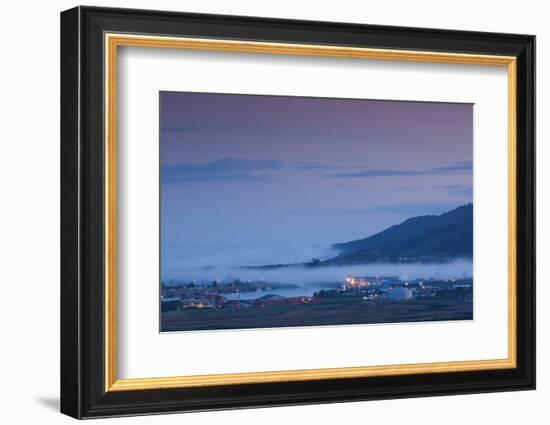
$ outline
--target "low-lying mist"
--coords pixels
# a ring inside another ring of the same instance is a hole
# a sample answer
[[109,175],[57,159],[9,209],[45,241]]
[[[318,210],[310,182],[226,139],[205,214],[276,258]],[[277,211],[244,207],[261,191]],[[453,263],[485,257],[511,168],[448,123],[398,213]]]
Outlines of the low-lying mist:
[[315,268],[296,266],[271,269],[253,269],[229,267],[225,266],[221,267],[199,268],[180,269],[170,274],[172,279],[185,282],[195,280],[201,282],[219,279],[226,282],[238,279],[242,281],[251,280],[262,280],[279,283],[290,283],[300,285],[310,285],[340,282],[348,275],[361,276],[396,276],[404,280],[423,278],[449,279],[454,278],[471,278],[473,270],[472,261],[467,259],[441,264],[394,264],[386,263],[346,266],[315,267]]

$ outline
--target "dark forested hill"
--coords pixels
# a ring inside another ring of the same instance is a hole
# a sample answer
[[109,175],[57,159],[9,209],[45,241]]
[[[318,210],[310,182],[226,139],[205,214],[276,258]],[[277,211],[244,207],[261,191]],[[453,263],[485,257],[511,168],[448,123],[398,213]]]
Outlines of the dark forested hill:
[[379,261],[388,262],[445,261],[456,258],[471,258],[473,251],[473,204],[468,204],[439,215],[420,216],[412,218],[369,237],[348,242],[334,244],[333,248],[340,254],[330,260],[326,260],[322,263],[342,264],[365,263]]

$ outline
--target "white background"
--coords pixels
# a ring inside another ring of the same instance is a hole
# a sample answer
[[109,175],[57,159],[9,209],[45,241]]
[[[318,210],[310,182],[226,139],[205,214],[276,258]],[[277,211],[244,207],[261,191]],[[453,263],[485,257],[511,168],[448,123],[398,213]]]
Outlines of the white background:
[[[76,5],[68,1],[46,2],[13,2],[3,7],[1,76],[2,136],[0,160],[2,203],[0,226],[1,250],[0,280],[5,291],[0,300],[0,324],[2,332],[2,349],[0,353],[0,390],[2,423],[68,423],[72,420],[58,414],[59,348],[59,102],[59,11]],[[550,180],[550,168],[544,165],[550,158],[548,140],[550,127],[544,117],[550,114],[548,98],[550,67],[550,33],[543,1],[469,1],[449,3],[433,1],[356,2],[352,1],[324,2],[218,0],[175,1],[159,0],[155,2],[139,1],[97,1],[97,5],[150,8],[264,16],[492,31],[533,33],[538,35],[538,141],[538,183],[538,217],[550,216],[549,191],[544,189],[544,181]],[[510,424],[525,422],[536,424],[547,423],[549,416],[546,405],[550,395],[550,342],[548,301],[550,294],[545,278],[550,272],[548,261],[550,230],[547,220],[538,223],[538,304],[538,390],[534,392],[506,393],[252,410],[116,419],[110,422],[132,423],[167,423],[214,424],[298,423],[305,420],[322,424],[333,424],[345,418],[348,423],[381,422],[388,423],[463,424],[468,422]]]
[[[129,48],[125,48],[119,53],[118,130],[118,230],[118,368],[119,378],[133,378],[363,366],[452,361],[502,359],[507,357],[507,214],[507,166],[507,89],[507,67],[416,63],[328,58]],[[215,332],[158,333],[159,225],[158,221],[159,175],[158,106],[159,90],[198,91],[349,98],[438,101],[473,103],[474,119],[474,321],[466,321],[264,329]],[[224,78],[220,78],[219,69],[224,69]]]

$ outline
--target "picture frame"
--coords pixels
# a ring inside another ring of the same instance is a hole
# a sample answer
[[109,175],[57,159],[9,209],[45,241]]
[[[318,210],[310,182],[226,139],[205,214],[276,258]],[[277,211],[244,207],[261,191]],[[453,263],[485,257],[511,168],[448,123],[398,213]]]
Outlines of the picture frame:
[[[306,404],[535,389],[535,36],[474,32],[168,12],[80,6],[61,13],[61,386],[61,412],[79,419],[84,418]],[[493,66],[504,69],[507,76],[508,179],[502,182],[508,201],[507,210],[497,212],[506,219],[508,232],[507,260],[508,282],[503,283],[507,289],[507,357],[497,359],[470,359],[425,363],[416,361],[386,365],[279,370],[261,370],[252,372],[120,378],[117,372],[121,360],[116,354],[121,331],[117,323],[117,307],[121,299],[116,286],[118,259],[122,257],[117,248],[117,206],[122,188],[117,185],[117,167],[121,152],[117,152],[117,123],[123,112],[118,108],[116,92],[122,84],[116,56],[122,47],[224,52],[228,54],[263,54],[275,56],[391,61],[397,63],[433,63]]]

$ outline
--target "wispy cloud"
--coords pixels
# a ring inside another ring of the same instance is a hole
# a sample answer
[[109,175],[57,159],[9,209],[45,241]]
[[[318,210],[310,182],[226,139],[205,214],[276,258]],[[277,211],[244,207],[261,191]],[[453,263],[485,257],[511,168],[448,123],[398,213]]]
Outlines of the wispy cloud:
[[232,182],[257,182],[270,180],[271,176],[265,173],[272,170],[282,169],[283,165],[280,161],[272,160],[250,160],[239,158],[226,158],[218,160],[199,164],[184,163],[166,166],[163,166],[161,170],[162,183],[182,183],[231,181]]
[[178,133],[191,132],[196,130],[196,129],[188,127],[165,127],[161,129],[161,132],[166,133]]
[[418,215],[440,214],[460,206],[458,202],[446,202],[444,203],[431,203],[409,204],[378,205],[361,207],[323,208],[302,208],[288,209],[287,213],[295,215],[307,216],[342,215],[383,214],[396,214],[413,216]]
[[473,190],[472,186],[467,185],[455,184],[450,184],[446,185],[437,185],[433,188],[445,190],[448,194],[452,195],[461,196],[470,199],[473,197]]
[[441,167],[434,168],[430,171],[437,172],[447,173],[458,172],[471,172],[473,169],[473,162],[471,161],[460,161],[449,165]]
[[369,178],[376,177],[409,176],[443,175],[452,174],[458,174],[467,173],[472,171],[472,161],[462,161],[444,166],[420,170],[400,169],[367,169],[355,172],[333,174],[327,175],[327,177],[338,178]]
[[289,168],[292,168],[300,170],[344,170],[359,169],[364,168],[360,166],[351,166],[331,165],[323,163],[317,162],[300,162],[298,163],[289,164]]
[[455,195],[463,197],[467,199],[471,199],[473,195],[473,190],[472,185],[464,184],[449,184],[439,185],[441,184],[431,185],[426,184],[422,185],[418,185],[404,186],[393,188],[392,191],[398,192],[402,192],[423,191],[423,192],[436,190],[445,192],[450,195]]

